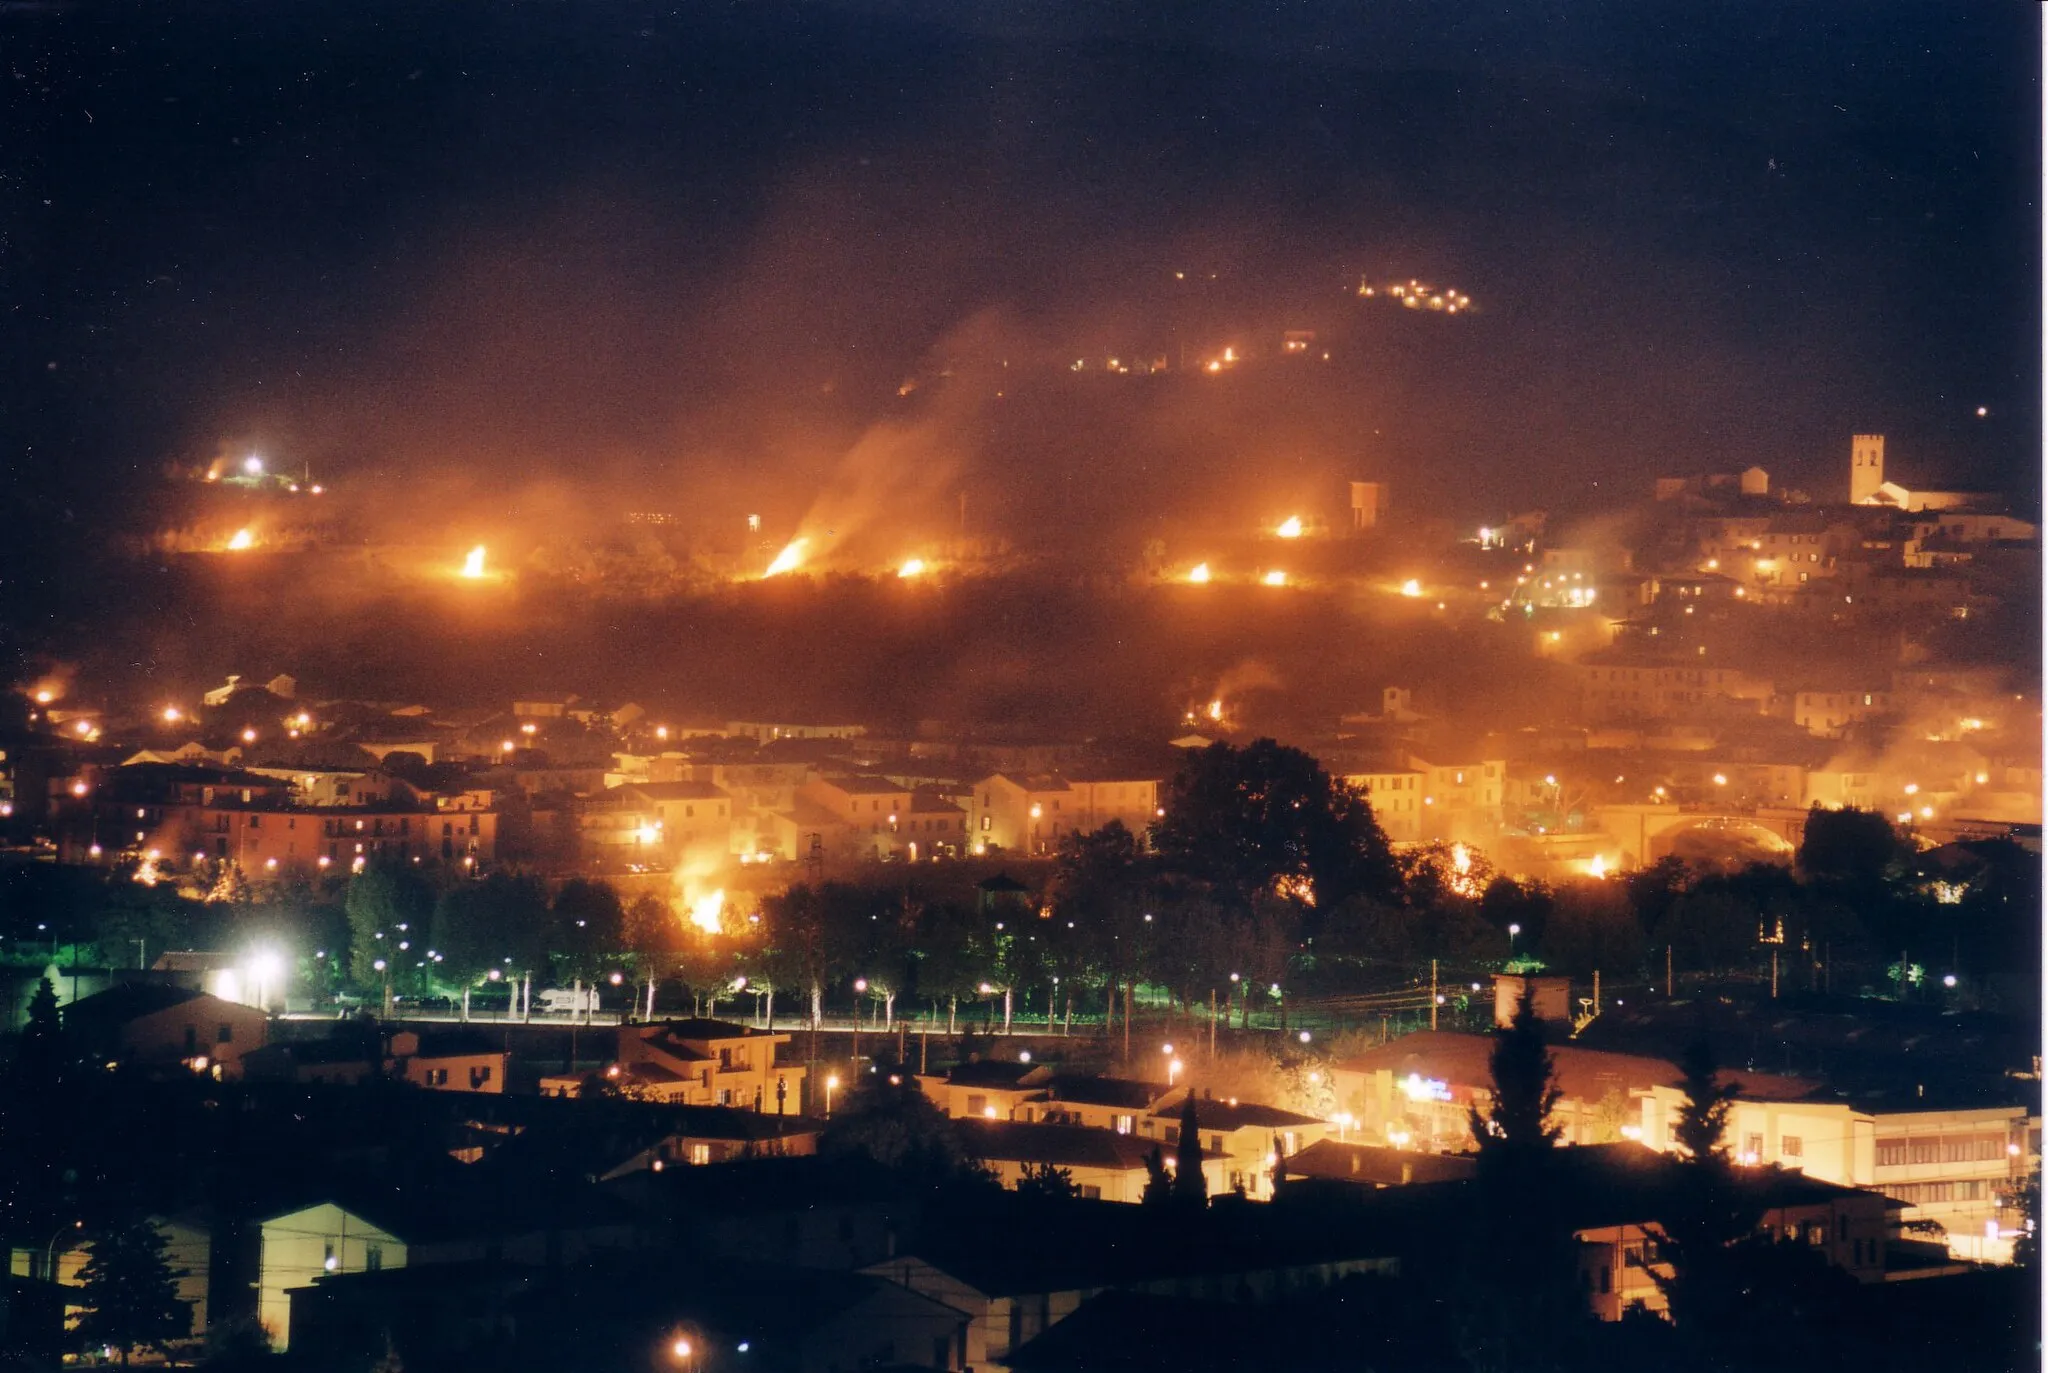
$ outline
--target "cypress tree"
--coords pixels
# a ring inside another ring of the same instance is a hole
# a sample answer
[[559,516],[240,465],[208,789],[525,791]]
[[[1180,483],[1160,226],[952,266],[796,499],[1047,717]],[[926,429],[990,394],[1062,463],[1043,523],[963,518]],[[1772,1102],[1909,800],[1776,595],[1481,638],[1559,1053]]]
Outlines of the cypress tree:
[[1205,1206],[1207,1201],[1206,1182],[1202,1167],[1203,1157],[1200,1143],[1194,1093],[1191,1088],[1183,1104],[1176,1153],[1176,1169],[1173,1182],[1173,1194],[1176,1199],[1192,1206]]

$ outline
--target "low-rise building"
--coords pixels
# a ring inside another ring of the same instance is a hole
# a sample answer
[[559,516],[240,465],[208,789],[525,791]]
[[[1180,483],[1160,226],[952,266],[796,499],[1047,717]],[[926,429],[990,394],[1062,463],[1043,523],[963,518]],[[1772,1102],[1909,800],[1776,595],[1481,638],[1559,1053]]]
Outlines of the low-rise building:
[[[1219,1165],[1216,1191],[1240,1192],[1255,1200],[1268,1200],[1273,1196],[1275,1172],[1281,1160],[1320,1140],[1334,1128],[1326,1121],[1267,1105],[1206,1096],[1196,1099],[1195,1119],[1205,1163],[1213,1160]],[[1176,1144],[1181,1130],[1185,1094],[1159,1106],[1138,1121],[1138,1139]]]
[[175,1066],[226,1080],[241,1076],[243,1056],[264,1047],[269,1019],[259,1008],[166,984],[127,983],[81,998],[63,1009],[64,1025],[89,1058],[162,1068]]
[[[1941,1107],[1924,1099],[1883,1104],[1826,1096],[1815,1090],[1800,1098],[1764,1097],[1751,1091],[1745,1074],[1724,1137],[1732,1157],[1744,1167],[1782,1168],[1825,1182],[1874,1190],[1905,1204],[1901,1219],[1939,1224],[1952,1255],[1978,1261],[2008,1261],[2018,1220],[2014,1190],[2040,1170],[2041,1117],[2022,1104],[1959,1104]],[[1683,1094],[1674,1084],[1655,1084],[1639,1094],[1641,1141],[1660,1152],[1675,1149],[1673,1134]]]
[[[1082,1198],[1134,1204],[1140,1202],[1150,1174],[1149,1157],[1158,1148],[1163,1165],[1173,1168],[1173,1148],[1157,1142],[1088,1127],[1003,1120],[963,1122],[960,1135],[969,1154],[990,1168],[1004,1187],[1016,1188],[1029,1171],[1050,1168],[1065,1172]],[[1205,1155],[1201,1167],[1210,1194],[1226,1191],[1227,1160]]]
[[1048,1066],[1003,1060],[960,1063],[944,1074],[920,1074],[917,1079],[920,1089],[951,1119],[995,1121],[1031,1120],[1026,1105],[1045,1101],[1054,1074]]
[[[729,1022],[698,1018],[619,1028],[618,1058],[603,1071],[623,1089],[652,1101],[681,1105],[733,1107],[790,1116],[802,1114],[805,1065],[777,1062],[779,1047],[792,1040],[788,1033],[769,1033]],[[540,1085],[544,1094],[574,1096],[581,1092],[581,1077],[546,1077]]]

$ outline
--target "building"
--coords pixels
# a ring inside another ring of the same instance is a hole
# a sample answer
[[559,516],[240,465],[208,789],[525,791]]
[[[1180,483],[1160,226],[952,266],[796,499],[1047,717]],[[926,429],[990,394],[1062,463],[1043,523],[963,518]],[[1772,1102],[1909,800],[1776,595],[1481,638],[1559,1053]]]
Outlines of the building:
[[264,1047],[268,1028],[267,1016],[260,1009],[200,992],[163,984],[127,983],[74,1001],[63,1010],[64,1025],[90,1057],[156,1068],[178,1067],[224,1080],[241,1076],[243,1056]]
[[[1828,1183],[1873,1190],[1904,1204],[1902,1221],[1929,1221],[1943,1227],[1950,1252],[1959,1258],[1997,1262],[2009,1260],[2017,1217],[2011,1189],[2040,1171],[2041,1119],[2022,1104],[1942,1104],[1924,1098],[1883,1104],[1821,1095],[1815,1083],[1807,1096],[1792,1099],[1756,1094],[1745,1075],[1724,1138],[1733,1158],[1750,1168],[1780,1168]],[[1653,1084],[1639,1095],[1641,1141],[1655,1150],[1670,1151],[1682,1094],[1674,1084]]]
[[1388,488],[1384,483],[1353,481],[1349,483],[1352,529],[1360,532],[1376,528],[1380,518],[1387,506]]
[[[777,1062],[778,1049],[792,1040],[790,1034],[765,1032],[729,1022],[698,1018],[619,1028],[617,1060],[604,1071],[624,1089],[647,1100],[678,1105],[731,1107],[791,1116],[802,1114],[805,1065]],[[581,1077],[546,1077],[540,1088],[547,1095],[575,1096],[581,1092]]]
[[1421,835],[1424,840],[1445,839],[1485,840],[1494,836],[1503,820],[1506,760],[1474,757],[1468,760],[1433,761],[1413,751],[1405,759],[1409,769],[1421,775],[1422,792]]
[[1852,726],[1887,715],[1893,710],[1893,698],[1889,689],[1797,691],[1794,696],[1794,723],[1817,737],[1838,739]]
[[997,772],[976,781],[967,805],[972,848],[977,852],[995,848],[1039,856],[1056,850],[1063,835],[1086,831],[1086,796],[1058,774],[1013,774]]
[[630,782],[611,789],[592,803],[580,818],[586,850],[599,857],[673,866],[694,861],[722,864],[732,851],[734,799],[721,788],[707,781],[682,780],[662,782]]
[[1425,828],[1424,801],[1427,776],[1421,770],[1397,765],[1389,760],[1381,760],[1360,771],[1345,774],[1340,780],[1364,795],[1371,807],[1373,816],[1391,843],[1417,843],[1422,840]]
[[765,721],[730,721],[724,726],[727,737],[751,739],[762,744],[783,740],[850,740],[863,737],[867,732],[866,727],[858,724],[843,724]]
[[1771,681],[1734,668],[1679,664],[1631,653],[1615,652],[1592,656],[1578,666],[1583,717],[1590,724],[1721,715],[1758,715],[1774,695]]
[[[1579,1243],[1579,1286],[1595,1318],[1618,1321],[1633,1308],[1661,1315],[1668,1307],[1655,1276],[1670,1277],[1671,1270],[1661,1251],[1663,1231],[1657,1219],[1678,1182],[1673,1161],[1632,1142],[1559,1151],[1552,1181],[1561,1210],[1570,1217]],[[1774,1169],[1745,1173],[1737,1185],[1757,1238],[1805,1245],[1819,1252],[1830,1265],[1861,1282],[1875,1284],[1885,1280],[1891,1203],[1878,1194]]]
[[[1278,1162],[1326,1136],[1333,1128],[1329,1122],[1267,1105],[1205,1096],[1196,1100],[1196,1123],[1206,1168],[1212,1161],[1219,1166],[1211,1192],[1238,1191],[1255,1200],[1271,1199]],[[1170,1148],[1178,1142],[1182,1121],[1182,1104],[1190,1093],[1185,1092],[1171,1102],[1161,1104],[1138,1121],[1138,1140],[1158,1140]]]
[[369,1272],[406,1266],[407,1244],[400,1236],[333,1202],[324,1202],[276,1214],[260,1222],[258,1317],[278,1353],[289,1350],[292,1332],[292,1290],[310,1286],[328,1275]]
[[1465,1180],[1475,1175],[1475,1156],[1460,1154],[1430,1154],[1373,1144],[1325,1138],[1284,1159],[1276,1173],[1281,1194],[1298,1179],[1344,1183],[1371,1188],[1380,1188]]
[[1174,1091],[1165,1084],[1125,1079],[1053,1076],[1042,1097],[1021,1103],[1018,1118],[1058,1124],[1080,1125],[1126,1135],[1136,1134],[1138,1121],[1153,1114]]
[[[1491,1036],[1423,1030],[1397,1039],[1365,1054],[1330,1065],[1337,1110],[1354,1118],[1359,1139],[1434,1152],[1460,1152],[1472,1147],[1469,1113],[1491,1108]],[[1675,1087],[1683,1078],[1677,1065],[1667,1060],[1559,1044],[1550,1049],[1560,1100],[1550,1119],[1567,1145],[1618,1141],[1641,1127],[1640,1094],[1656,1087]],[[1797,1099],[1815,1090],[1811,1081],[1744,1073],[1744,1088],[1769,1099]]]
[[[1172,1168],[1174,1149],[1169,1145],[1115,1132],[1070,1125],[1027,1123],[1009,1120],[965,1121],[960,1130],[967,1152],[990,1168],[1004,1187],[1015,1188],[1030,1169],[1053,1168],[1066,1172],[1083,1199],[1135,1204],[1140,1202],[1150,1173],[1147,1159],[1158,1148],[1163,1163]],[[1227,1160],[1205,1154],[1201,1167],[1210,1194],[1226,1191]]]
[[942,1075],[921,1073],[917,1078],[919,1087],[948,1118],[964,1120],[1007,1121],[1034,1119],[1026,1106],[1046,1100],[1054,1072],[1047,1066],[1004,1060],[961,1063]]
[[[468,803],[445,811],[437,798],[420,799],[406,784],[380,774],[277,772],[144,763],[112,770],[84,797],[91,819],[65,825],[66,848],[84,860],[119,853],[168,867],[231,861],[248,874],[354,868],[379,857],[487,864],[495,859],[498,814]],[[333,804],[305,804],[307,795],[325,795]]]

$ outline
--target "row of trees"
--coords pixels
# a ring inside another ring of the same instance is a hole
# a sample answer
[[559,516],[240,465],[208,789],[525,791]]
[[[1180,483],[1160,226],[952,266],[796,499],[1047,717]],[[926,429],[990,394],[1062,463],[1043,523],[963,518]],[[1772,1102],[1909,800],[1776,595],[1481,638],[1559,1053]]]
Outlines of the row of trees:
[[[285,946],[325,951],[323,986],[462,994],[490,977],[588,983],[617,974],[638,984],[681,982],[701,1007],[731,997],[740,981],[766,1011],[795,1006],[811,1017],[861,983],[885,1022],[905,1003],[955,1022],[964,1004],[1005,1016],[1115,1015],[1144,984],[1191,1008],[1214,998],[1242,1021],[1301,995],[1387,989],[1415,982],[1435,959],[1447,973],[1477,973],[1519,956],[1580,977],[1599,969],[1615,982],[1663,974],[1748,972],[1775,962],[1789,986],[1855,990],[1928,990],[1950,971],[1978,990],[1992,970],[2034,967],[2038,950],[2038,860],[2010,845],[1996,846],[1969,881],[1934,882],[1881,815],[1814,811],[1796,864],[1700,873],[1673,859],[1613,880],[1546,886],[1497,875],[1478,852],[1439,843],[1394,855],[1368,804],[1299,751],[1262,741],[1196,752],[1166,790],[1163,819],[1144,837],[1119,827],[1064,838],[1042,892],[1023,898],[935,899],[919,883],[798,885],[707,939],[659,895],[625,900],[606,883],[577,878],[552,893],[538,878],[503,871],[478,880],[401,865],[371,867],[348,881],[339,901],[316,889],[270,894],[242,913],[281,928]],[[170,928],[175,899],[128,882],[101,889],[99,909],[76,880],[63,890],[0,894],[9,949],[64,960],[59,941],[98,938],[98,955],[114,960],[157,947],[231,947],[253,933],[226,929],[220,907],[204,906],[210,928]]]

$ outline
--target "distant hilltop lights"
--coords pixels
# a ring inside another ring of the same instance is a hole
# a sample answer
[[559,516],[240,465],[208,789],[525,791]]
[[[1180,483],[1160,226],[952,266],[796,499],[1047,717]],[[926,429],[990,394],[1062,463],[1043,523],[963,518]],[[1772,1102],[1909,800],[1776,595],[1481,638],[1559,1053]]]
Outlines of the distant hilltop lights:
[[312,482],[308,466],[298,478],[272,470],[269,462],[261,453],[250,453],[239,459],[217,458],[206,467],[202,479],[207,483],[249,489],[297,494],[306,493],[322,495],[325,487]]
[[1362,298],[1381,298],[1389,300],[1407,309],[1424,310],[1449,314],[1470,313],[1476,309],[1470,296],[1448,287],[1439,287],[1416,278],[1410,278],[1405,282],[1380,285],[1361,277],[1356,294]]

